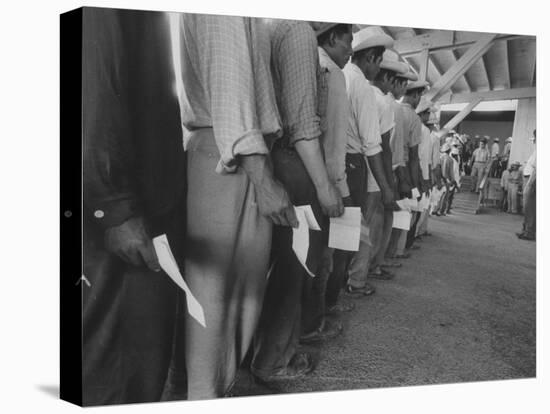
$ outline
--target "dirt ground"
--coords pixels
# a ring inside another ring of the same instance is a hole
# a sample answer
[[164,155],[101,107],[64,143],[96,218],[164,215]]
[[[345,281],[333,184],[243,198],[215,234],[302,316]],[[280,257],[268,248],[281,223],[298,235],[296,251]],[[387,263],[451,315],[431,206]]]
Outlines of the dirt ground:
[[521,229],[522,217],[493,211],[475,216],[456,213],[446,217],[431,217],[429,224],[430,237],[425,237],[410,259],[402,260],[403,267],[396,270],[396,279],[389,281],[372,281],[378,290],[373,296],[354,300],[356,309],[340,318],[344,325],[344,332],[340,337],[320,346],[308,348],[317,354],[318,367],[311,375],[299,380],[281,384],[269,389],[256,383],[246,371],[241,370],[233,392],[234,396],[257,395],[261,394],[339,390],[496,380],[534,377],[536,373],[536,296],[536,243],[517,239],[515,232]]

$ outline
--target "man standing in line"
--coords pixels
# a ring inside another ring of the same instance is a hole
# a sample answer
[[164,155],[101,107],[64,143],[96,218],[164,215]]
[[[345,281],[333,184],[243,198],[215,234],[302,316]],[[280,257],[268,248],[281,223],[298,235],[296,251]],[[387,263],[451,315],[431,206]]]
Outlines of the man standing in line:
[[523,170],[523,179],[524,183],[523,188],[523,206],[524,216],[523,229],[521,233],[517,233],[517,237],[521,239],[534,241],[536,238],[536,128],[533,132],[533,143],[535,144],[535,148],[532,154],[528,160]]
[[[424,188],[424,183],[422,180],[422,173],[420,168],[420,164],[418,148],[422,140],[422,123],[415,111],[425,90],[430,84],[426,81],[417,81],[408,84],[406,92],[403,99],[402,105],[404,113],[405,129],[405,143],[406,147],[405,152],[405,160],[408,167],[407,171],[412,188],[416,188],[421,195],[428,190]],[[416,231],[416,226],[420,214],[417,212],[412,212],[411,227],[407,234],[405,247],[409,249],[413,247],[414,238]]]
[[282,226],[296,226],[297,222],[293,206],[286,191],[276,179],[269,158],[269,148],[282,132],[267,61],[261,56],[262,33],[258,19],[185,13],[179,15],[179,26],[174,41],[180,52],[175,61],[181,77],[180,101],[183,124],[187,130],[185,141],[188,156],[187,239],[187,253],[185,263],[185,277],[190,288],[204,308],[206,328],[187,315],[185,322],[185,364],[188,380],[188,398],[193,400],[220,397],[228,393],[234,381],[237,370],[250,346],[262,308],[268,270],[272,223]]
[[[352,24],[320,23],[315,22],[311,24],[316,31],[321,72],[319,79],[319,102],[324,104],[319,105],[322,135],[320,139],[322,146],[328,175],[330,180],[338,190],[345,206],[352,206],[350,192],[347,184],[345,159],[346,153],[346,133],[349,114],[349,105],[347,97],[345,80],[342,69],[348,61],[352,54]],[[353,310],[353,304],[338,302],[339,293],[342,287],[342,281],[329,276],[333,267],[333,261],[334,249],[329,248],[328,243],[324,246],[322,263],[315,278],[306,277],[306,283],[312,283],[312,288],[305,290],[303,302],[303,334],[300,339],[300,343],[313,343],[328,339],[341,329],[329,328],[331,322],[324,318],[326,314]]]
[[[346,290],[349,294],[361,296],[373,294],[375,289],[367,283],[368,265],[375,248],[379,243],[380,232],[371,236],[370,231],[383,214],[383,208],[393,208],[395,203],[392,186],[388,182],[382,154],[382,143],[376,97],[373,87],[369,85],[368,79],[374,79],[379,72],[383,54],[386,48],[393,46],[393,39],[384,33],[381,28],[372,26],[361,30],[354,34],[353,45],[354,56],[344,69],[347,91],[351,107],[347,133],[348,164],[356,168],[355,174],[366,177],[366,184],[358,186],[357,196],[362,212],[362,230],[369,234],[368,241],[362,236],[359,247],[359,251],[354,253],[348,269],[348,280]],[[388,132],[392,128],[391,118],[385,126]]]
[[[310,231],[307,266],[314,275],[319,274],[327,240],[328,217],[342,216],[344,209],[341,194],[331,181],[323,158],[322,145],[319,139],[322,134],[319,115],[318,78],[320,73],[318,43],[312,25],[301,21],[275,20],[268,27],[270,34],[271,66],[277,102],[283,126],[283,137],[275,143],[271,152],[275,175],[288,192],[294,205],[310,205],[323,231]],[[254,355],[251,367],[252,374],[264,382],[293,379],[306,375],[314,368],[311,356],[308,352],[298,352],[299,340],[302,332],[310,330],[302,324],[302,297],[311,287],[311,281],[292,249],[292,229],[275,225],[271,253],[272,267],[260,320],[254,342]],[[310,329],[332,330],[324,337],[332,337],[339,334],[341,326],[326,326],[320,325]]]
[[[387,179],[394,190],[394,196],[398,197],[396,190],[395,192],[396,184],[394,174],[393,157],[391,145],[391,138],[394,132],[395,123],[394,116],[394,107],[395,99],[391,92],[395,89],[395,85],[398,81],[397,76],[406,74],[408,70],[407,65],[397,61],[397,57],[395,53],[387,50],[384,53],[379,72],[372,83],[377,101],[380,120],[380,127],[382,134],[382,151],[385,171]],[[385,268],[393,265],[384,260],[386,250],[390,241],[392,231],[393,219],[393,209],[384,208],[382,217],[380,217],[380,229],[381,233],[379,245],[373,247],[376,251],[371,261],[369,272],[369,277],[376,279],[380,279],[387,280],[393,278],[394,274]],[[387,130],[390,118],[392,126],[390,130]],[[375,234],[374,228],[371,234]]]
[[454,185],[453,170],[453,160],[451,156],[450,157],[451,148],[449,144],[445,143],[441,149],[442,156],[441,157],[441,164],[442,176],[446,190],[440,203],[440,207],[436,214],[436,215],[441,216],[445,216],[447,207],[451,196],[451,190]]
[[496,137],[493,139],[493,143],[491,147],[491,157],[494,159],[498,158],[500,151],[499,139],[500,138]]
[[175,79],[170,48],[168,17],[166,13],[95,8],[84,8],[82,12],[83,33],[82,46],[83,231],[82,328],[82,402],[83,406],[160,401],[168,375],[176,318],[176,305],[179,288],[161,270],[152,241],[155,236],[166,234],[175,256],[182,259],[185,228],[185,204],[186,166],[178,101],[173,89]]
[[[412,185],[410,181],[407,163],[409,146],[405,142],[406,136],[409,136],[407,126],[405,120],[404,107],[397,101],[405,95],[409,82],[416,82],[419,78],[409,69],[404,75],[400,74],[396,79],[392,93],[395,99],[391,102],[394,112],[395,127],[393,129],[390,141],[392,152],[392,167],[394,171],[396,199],[411,198]],[[386,258],[408,258],[409,254],[404,252],[407,232],[403,230],[394,228],[392,232],[388,246],[385,253]]]
[[[419,146],[419,157],[422,174],[422,180],[424,181],[425,197],[429,197],[429,192],[431,188],[432,176],[432,161],[433,157],[432,154],[433,148],[431,131],[427,126],[433,110],[433,104],[421,98],[421,101],[417,107],[416,111],[422,122],[422,140]],[[420,217],[417,225],[416,234],[417,239],[422,234],[426,234],[427,232],[428,210],[427,209],[420,213]]]

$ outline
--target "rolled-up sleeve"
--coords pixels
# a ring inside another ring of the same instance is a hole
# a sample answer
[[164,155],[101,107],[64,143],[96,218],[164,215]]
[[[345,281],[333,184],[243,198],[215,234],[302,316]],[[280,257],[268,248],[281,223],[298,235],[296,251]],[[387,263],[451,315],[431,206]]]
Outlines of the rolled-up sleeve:
[[334,70],[327,73],[328,77],[328,92],[326,116],[327,129],[324,133],[323,141],[327,170],[330,180],[336,185],[340,192],[342,197],[346,197],[350,195],[347,183],[345,168],[346,142],[346,131],[349,114],[349,105],[346,91],[345,78],[341,71]]
[[[183,60],[182,65],[185,84],[187,71],[195,71],[201,84],[201,88],[209,105],[209,109],[212,127],[221,158],[221,163],[229,170],[234,167],[239,155],[268,154],[269,150],[265,142],[257,117],[253,65],[249,32],[246,19],[241,17],[184,14],[181,18],[181,27],[183,46],[186,50],[183,56],[192,61]],[[184,84],[184,88],[199,88],[198,85]]]
[[281,117],[285,120],[284,131],[290,145],[294,145],[298,140],[309,140],[316,139],[321,135],[320,120],[317,110],[317,77],[319,69],[317,42],[313,29],[306,23],[293,25],[289,30],[278,47],[277,60],[277,65],[279,69],[280,93],[279,109],[281,113]]

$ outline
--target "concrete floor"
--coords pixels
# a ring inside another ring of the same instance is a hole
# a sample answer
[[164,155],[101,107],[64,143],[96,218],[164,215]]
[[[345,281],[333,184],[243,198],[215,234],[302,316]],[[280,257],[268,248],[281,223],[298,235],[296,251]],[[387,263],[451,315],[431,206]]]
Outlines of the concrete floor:
[[268,389],[255,383],[246,371],[241,370],[233,391],[234,396],[297,392],[321,391],[494,380],[535,377],[536,373],[536,300],[535,243],[517,239],[515,232],[521,229],[522,217],[490,211],[477,216],[460,214],[430,219],[429,230],[433,235],[418,243],[422,248],[413,252],[413,257],[402,261],[404,266],[396,271],[397,277],[391,281],[373,281],[378,291],[373,296],[354,300],[357,309],[341,318],[345,328],[342,336],[318,347],[309,349],[317,352],[319,360],[316,370],[305,378]]

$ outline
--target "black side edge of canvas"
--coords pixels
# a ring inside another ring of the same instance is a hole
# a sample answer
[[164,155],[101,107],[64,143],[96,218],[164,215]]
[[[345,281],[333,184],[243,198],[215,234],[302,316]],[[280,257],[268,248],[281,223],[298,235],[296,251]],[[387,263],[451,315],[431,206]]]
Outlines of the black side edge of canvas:
[[82,265],[82,179],[81,175],[82,167],[81,98],[82,88],[82,23],[83,9],[81,8],[60,15],[60,163],[60,204],[61,208],[60,243],[60,399],[82,406],[82,320],[81,281]]

